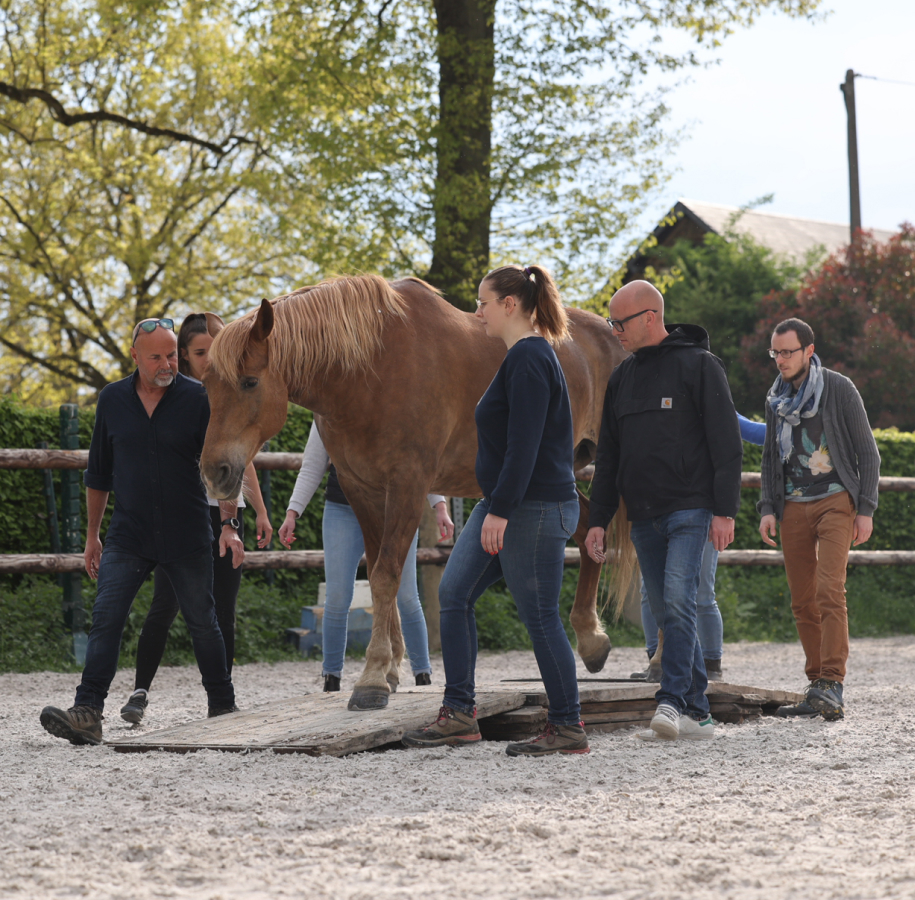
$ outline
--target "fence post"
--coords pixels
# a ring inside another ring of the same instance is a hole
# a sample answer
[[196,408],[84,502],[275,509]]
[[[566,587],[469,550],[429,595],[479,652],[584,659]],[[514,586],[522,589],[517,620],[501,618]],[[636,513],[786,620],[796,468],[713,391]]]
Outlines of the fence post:
[[[261,470],[260,479],[260,488],[266,511],[268,518],[272,521],[272,504],[271,481],[271,473],[269,469]],[[267,584],[273,588],[275,577],[275,570],[271,568],[267,570],[265,577]],[[266,441],[261,449],[264,452],[270,452],[270,441]],[[264,549],[269,550],[273,549],[272,537],[271,540]]]
[[[80,470],[61,470],[61,509],[60,528],[61,548],[63,553],[77,553],[83,551],[80,520]],[[73,656],[77,664],[81,665],[85,663],[87,636],[85,629],[86,618],[81,589],[82,573],[64,573],[62,577],[63,591],[62,609],[65,624],[71,629],[73,637]],[[79,429],[78,408],[76,404],[65,404],[60,407],[60,436],[61,450],[79,450]]]
[[[46,468],[42,470],[43,476],[43,492],[45,501],[51,548],[52,553],[57,554],[61,553],[61,548],[56,499],[53,482],[52,470]],[[44,441],[37,444],[37,449],[48,449],[48,443]],[[57,581],[62,584],[59,576]]]

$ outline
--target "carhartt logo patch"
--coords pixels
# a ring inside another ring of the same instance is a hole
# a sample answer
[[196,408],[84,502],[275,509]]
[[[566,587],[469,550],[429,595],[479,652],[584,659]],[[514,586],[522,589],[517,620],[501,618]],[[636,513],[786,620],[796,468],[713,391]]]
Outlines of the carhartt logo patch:
[[661,398],[661,409],[672,409],[672,398],[667,398]]

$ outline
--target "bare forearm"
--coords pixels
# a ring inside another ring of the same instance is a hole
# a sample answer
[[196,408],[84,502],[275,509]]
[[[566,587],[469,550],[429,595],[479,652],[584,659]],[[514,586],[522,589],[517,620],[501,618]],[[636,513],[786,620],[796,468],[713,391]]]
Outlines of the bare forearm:
[[91,488],[87,488],[87,536],[98,536],[109,497],[109,492],[105,491],[101,491]]
[[251,462],[246,468],[243,489],[244,496],[249,500],[257,515],[266,515],[266,509],[255,468]]

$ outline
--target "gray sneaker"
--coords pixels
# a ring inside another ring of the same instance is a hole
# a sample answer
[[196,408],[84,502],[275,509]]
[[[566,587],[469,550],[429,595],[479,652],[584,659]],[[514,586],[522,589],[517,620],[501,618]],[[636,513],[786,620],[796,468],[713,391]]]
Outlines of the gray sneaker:
[[130,696],[126,704],[121,708],[120,713],[122,719],[133,724],[139,724],[142,720],[148,705],[148,692],[144,689],[136,689]]

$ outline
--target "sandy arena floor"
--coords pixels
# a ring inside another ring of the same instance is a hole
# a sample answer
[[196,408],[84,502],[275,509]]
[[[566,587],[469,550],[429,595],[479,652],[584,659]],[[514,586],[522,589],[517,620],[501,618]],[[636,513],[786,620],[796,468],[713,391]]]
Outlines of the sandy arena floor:
[[[624,898],[910,898],[915,896],[915,752],[915,637],[853,641],[847,686],[848,717],[843,723],[788,722],[773,718],[742,726],[719,726],[714,742],[644,745],[629,731],[593,737],[590,756],[510,760],[498,742],[457,749],[368,753],[341,759],[269,754],[119,754],[101,747],[74,747],[45,733],[37,720],[42,705],[70,706],[77,678],[53,673],[0,676],[0,897],[7,898],[281,898],[543,898],[616,896]],[[734,683],[797,689],[803,682],[800,645],[727,645],[724,676]],[[320,663],[253,665],[235,670],[240,705],[247,706],[320,689]],[[206,708],[196,669],[162,669],[144,726],[149,730],[198,718]],[[479,681],[530,675],[537,671],[531,654],[512,653],[481,658]],[[129,671],[117,676],[105,725],[110,736],[131,728],[117,714],[131,687]],[[625,675],[643,663],[639,650],[614,650],[604,674]],[[360,667],[350,664],[344,687],[352,684]],[[435,683],[442,683],[441,662],[435,659]]]

